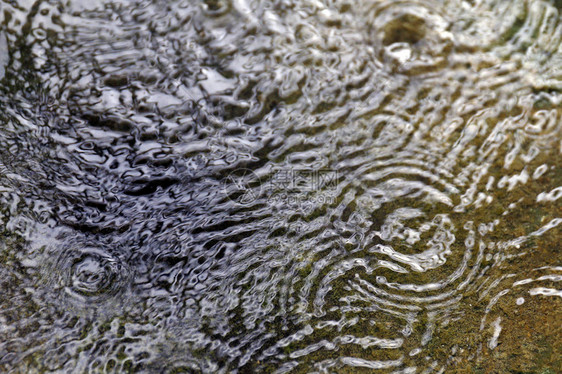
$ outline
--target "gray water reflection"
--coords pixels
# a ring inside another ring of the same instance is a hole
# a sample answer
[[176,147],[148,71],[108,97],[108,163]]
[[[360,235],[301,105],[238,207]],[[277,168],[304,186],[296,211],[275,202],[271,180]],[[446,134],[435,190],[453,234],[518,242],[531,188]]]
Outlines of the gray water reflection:
[[10,372],[82,372],[323,373],[372,372],[415,373],[469,372],[556,372],[560,366],[560,321],[562,265],[560,259],[562,116],[562,26],[559,0],[350,1],[346,0],[36,1],[0,2],[0,349],[0,370]]

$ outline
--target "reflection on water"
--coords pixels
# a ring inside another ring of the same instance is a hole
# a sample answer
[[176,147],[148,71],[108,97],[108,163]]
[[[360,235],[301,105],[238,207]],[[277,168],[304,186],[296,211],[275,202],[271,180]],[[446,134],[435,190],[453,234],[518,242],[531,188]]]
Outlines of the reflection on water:
[[0,369],[15,372],[101,372],[304,373],[391,372],[395,373],[492,372],[556,373],[561,365],[560,321],[562,266],[560,248],[562,213],[562,9],[559,0],[456,0],[368,1],[330,0],[30,1],[0,2],[0,309]]

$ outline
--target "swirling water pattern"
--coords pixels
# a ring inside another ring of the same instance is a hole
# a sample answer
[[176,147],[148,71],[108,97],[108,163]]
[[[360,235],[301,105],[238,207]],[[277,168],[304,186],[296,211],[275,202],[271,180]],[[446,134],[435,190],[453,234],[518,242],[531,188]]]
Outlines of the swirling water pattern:
[[409,1],[287,0],[261,1],[232,0],[10,1],[1,1],[0,24],[0,245],[0,369],[9,372],[81,372],[322,373],[379,372],[406,373],[556,371],[560,364],[560,320],[562,267],[560,249],[562,178],[562,10],[559,0],[416,0]]

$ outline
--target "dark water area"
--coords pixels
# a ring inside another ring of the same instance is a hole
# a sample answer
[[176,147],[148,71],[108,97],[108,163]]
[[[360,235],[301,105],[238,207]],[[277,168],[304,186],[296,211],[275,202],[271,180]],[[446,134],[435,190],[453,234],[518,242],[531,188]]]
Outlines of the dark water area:
[[523,373],[553,374],[562,372],[562,234],[562,3],[557,0],[369,0],[39,1],[0,0],[0,372],[23,373]]

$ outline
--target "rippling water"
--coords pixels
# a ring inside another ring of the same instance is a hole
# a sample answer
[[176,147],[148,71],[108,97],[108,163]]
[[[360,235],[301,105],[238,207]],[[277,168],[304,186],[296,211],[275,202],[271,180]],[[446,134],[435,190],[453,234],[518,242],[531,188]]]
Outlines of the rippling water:
[[562,366],[561,290],[562,156],[562,3],[557,0],[426,0],[413,1],[362,0],[16,1],[2,0],[0,8],[0,371],[21,372],[347,373],[352,372],[435,373],[556,373]]

